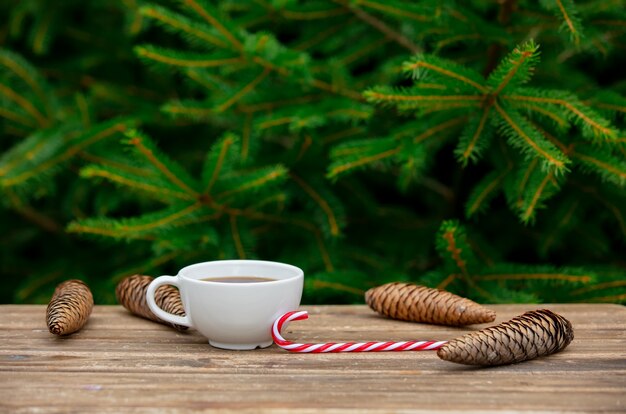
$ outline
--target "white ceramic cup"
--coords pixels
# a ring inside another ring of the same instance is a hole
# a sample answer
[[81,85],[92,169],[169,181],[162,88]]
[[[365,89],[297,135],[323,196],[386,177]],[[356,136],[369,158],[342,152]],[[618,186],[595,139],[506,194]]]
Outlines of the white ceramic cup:
[[[274,321],[284,313],[297,309],[301,299],[304,275],[301,269],[291,265],[275,262],[251,260],[227,260],[200,263],[188,266],[180,270],[177,276],[161,276],[152,281],[147,290],[146,297],[150,309],[162,320],[176,324],[194,328],[207,338],[212,346],[223,349],[244,350],[267,347],[272,344],[271,327]],[[175,285],[179,290],[186,315],[181,317],[164,311],[157,306],[154,297],[156,289],[162,285]],[[229,283],[198,280],[208,278],[232,277],[235,276],[252,276],[275,279],[271,281],[248,283]]]

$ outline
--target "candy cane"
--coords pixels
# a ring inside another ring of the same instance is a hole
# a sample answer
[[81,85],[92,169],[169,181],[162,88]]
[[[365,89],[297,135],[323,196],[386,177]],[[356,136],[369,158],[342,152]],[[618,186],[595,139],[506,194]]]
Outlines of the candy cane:
[[391,342],[373,342],[357,343],[353,342],[343,343],[331,343],[305,344],[295,343],[284,339],[281,335],[281,331],[284,325],[290,321],[303,320],[308,319],[308,313],[305,311],[293,311],[285,314],[275,321],[272,328],[272,336],[275,343],[280,347],[291,352],[304,353],[326,353],[349,352],[371,352],[394,351],[411,351],[436,350],[442,347],[448,341],[413,341]]

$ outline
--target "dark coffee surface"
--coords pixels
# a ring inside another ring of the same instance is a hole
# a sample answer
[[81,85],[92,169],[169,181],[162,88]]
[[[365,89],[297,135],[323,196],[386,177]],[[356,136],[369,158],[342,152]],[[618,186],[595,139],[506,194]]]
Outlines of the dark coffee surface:
[[254,276],[216,276],[218,277],[213,277],[198,279],[204,281],[224,283],[255,283],[275,281],[278,279],[269,278]]

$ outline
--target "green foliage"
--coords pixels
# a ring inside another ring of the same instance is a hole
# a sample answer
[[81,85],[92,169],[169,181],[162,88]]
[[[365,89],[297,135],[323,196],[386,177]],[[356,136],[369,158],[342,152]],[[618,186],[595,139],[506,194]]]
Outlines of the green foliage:
[[626,238],[626,83],[623,78],[626,9],[624,2],[553,0],[526,2],[348,0],[297,2],[179,0],[169,1],[102,0],[98,2],[25,0],[0,4],[0,187],[2,194],[0,272],[9,283],[3,301],[45,302],[58,281],[79,276],[89,282],[99,303],[113,303],[115,284],[128,273],[168,274],[191,262],[236,258],[258,258],[292,263],[306,270],[305,303],[361,302],[365,289],[400,279],[448,289],[485,302],[591,301],[626,302],[623,255]]

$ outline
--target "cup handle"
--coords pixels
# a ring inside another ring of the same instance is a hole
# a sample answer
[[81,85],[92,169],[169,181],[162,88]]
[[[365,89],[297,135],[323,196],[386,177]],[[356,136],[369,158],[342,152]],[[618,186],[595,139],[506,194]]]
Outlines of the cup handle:
[[148,287],[146,294],[147,303],[152,312],[158,317],[164,321],[174,324],[189,327],[193,327],[189,315],[180,316],[164,311],[156,304],[155,297],[155,293],[158,287],[162,285],[171,285],[175,286],[180,290],[179,280],[177,277],[167,276],[160,276],[153,280]]

